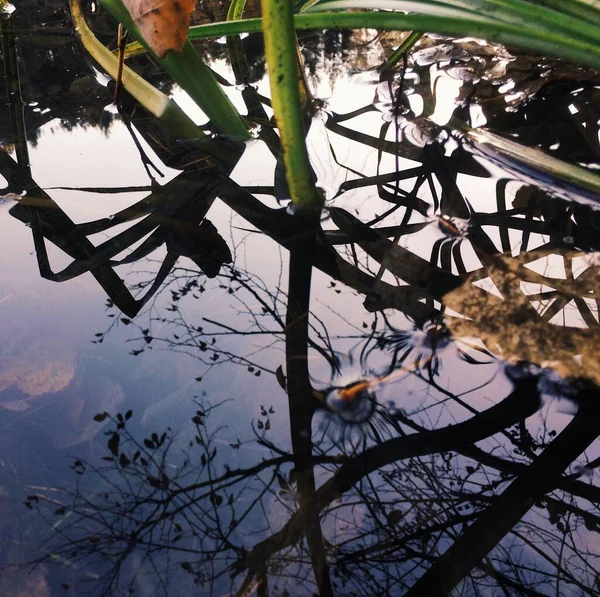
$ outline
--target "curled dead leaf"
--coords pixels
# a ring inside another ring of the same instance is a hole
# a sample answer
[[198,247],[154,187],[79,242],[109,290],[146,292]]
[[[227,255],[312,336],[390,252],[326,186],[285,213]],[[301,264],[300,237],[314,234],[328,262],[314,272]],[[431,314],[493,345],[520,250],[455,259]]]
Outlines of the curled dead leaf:
[[169,50],[181,51],[187,39],[190,17],[197,0],[122,0],[140,31],[145,41],[159,58],[163,58]]

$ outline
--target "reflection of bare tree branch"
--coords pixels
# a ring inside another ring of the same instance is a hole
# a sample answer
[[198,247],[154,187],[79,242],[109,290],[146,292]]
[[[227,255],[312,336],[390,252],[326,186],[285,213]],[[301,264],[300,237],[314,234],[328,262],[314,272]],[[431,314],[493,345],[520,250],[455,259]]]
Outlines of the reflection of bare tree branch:
[[[406,595],[417,596],[445,596],[480,561],[546,492],[554,487],[557,480],[569,464],[597,438],[599,433],[598,425],[597,406],[585,404],[569,425],[544,451],[528,468],[525,474],[520,475],[502,494],[460,537],[431,567],[427,572],[410,590]],[[593,402],[597,396],[587,396],[587,400]]]
[[[536,387],[536,381],[531,379],[526,381],[500,403],[462,423],[430,431],[389,440],[377,445],[346,461],[332,477],[318,489],[315,504],[321,509],[349,490],[361,479],[385,465],[399,460],[458,449],[473,444],[502,430],[513,423],[536,412],[539,404]],[[296,541],[301,530],[302,524],[299,516],[295,515],[279,532],[256,546],[246,557],[247,566],[254,568],[257,563],[269,558],[275,552]]]

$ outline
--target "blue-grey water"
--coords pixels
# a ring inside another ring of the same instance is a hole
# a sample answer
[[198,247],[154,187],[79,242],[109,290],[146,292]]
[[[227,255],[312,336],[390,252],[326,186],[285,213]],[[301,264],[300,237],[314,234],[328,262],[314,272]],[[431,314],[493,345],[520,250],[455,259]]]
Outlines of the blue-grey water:
[[[424,39],[402,72],[383,83],[374,69],[397,39],[371,40],[370,32],[302,39],[309,84],[318,100],[306,141],[317,181],[326,198],[316,242],[289,211],[277,161],[265,140],[269,121],[253,121],[254,138],[232,162],[216,165],[180,138],[167,142],[125,94],[120,114],[112,104],[111,88],[71,32],[62,2],[22,3],[3,25],[0,196],[0,594],[25,596],[84,595],[442,595],[599,595],[598,388],[598,198],[590,188],[557,180],[477,146],[448,125],[451,114],[596,174],[599,165],[596,75],[465,40]],[[206,124],[202,111],[143,57],[132,64],[179,102],[199,124]],[[268,97],[269,85],[258,58],[254,81],[225,88],[243,114],[248,87]],[[202,46],[213,69],[235,84],[223,43]],[[301,282],[306,263],[312,272],[307,333],[289,314],[302,309]],[[87,7],[86,17],[107,44],[116,29],[102,9]],[[260,39],[245,40],[248,57],[260,56]],[[149,213],[156,218],[144,233],[134,234]],[[153,288],[144,305],[134,303]]]

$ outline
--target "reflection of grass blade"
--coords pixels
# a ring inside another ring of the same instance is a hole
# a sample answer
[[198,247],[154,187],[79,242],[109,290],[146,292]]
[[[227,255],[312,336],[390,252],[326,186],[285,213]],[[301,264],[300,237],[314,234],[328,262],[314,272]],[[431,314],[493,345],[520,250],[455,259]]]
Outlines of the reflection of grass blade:
[[146,49],[179,85],[183,88],[205,113],[219,132],[243,140],[248,140],[250,136],[246,127],[235,109],[212,75],[210,71],[191,44],[187,41],[181,53],[169,52],[162,60],[153,54],[144,41],[138,29],[120,0],[101,0],[102,3]]
[[[432,316],[432,307],[420,301],[421,295],[407,285],[401,287],[378,280],[342,258],[329,244],[321,243],[314,252],[314,266],[327,275],[344,283],[358,292],[366,295],[370,310],[377,310],[388,308],[395,308],[405,313],[414,320],[423,321]],[[219,198],[243,218],[287,249],[291,247],[297,231],[293,224],[294,219],[283,210],[275,210],[267,207],[243,188],[231,183],[219,189]]]
[[413,291],[425,296],[441,300],[444,295],[461,286],[462,282],[458,277],[430,265],[425,260],[399,245],[393,243],[373,229],[364,224],[347,211],[340,208],[330,208],[329,213],[334,224],[348,235],[362,249],[373,259],[386,268],[394,275],[408,283]]
[[[578,166],[569,164],[563,161],[548,155],[537,149],[527,147],[484,130],[468,130],[467,137],[475,143],[475,148],[487,158],[503,167],[511,170],[520,174],[534,176],[536,184],[546,186],[553,193],[575,200],[577,196],[597,204],[600,200],[600,177],[593,173]],[[539,180],[545,174],[549,180]]]
[[[10,183],[27,190],[27,196],[11,208],[11,215],[32,226],[40,276],[50,280],[54,276],[50,270],[42,234],[48,235],[49,240],[74,259],[87,259],[94,255],[94,247],[88,239],[78,235],[70,237],[76,226],[22,168],[18,166],[6,152],[0,148],[0,170]],[[138,310],[136,303],[121,279],[110,266],[97,262],[89,271],[103,288],[107,294],[124,313],[133,316]]]
[[282,142],[286,176],[293,203],[297,205],[316,206],[322,204],[322,198],[315,186],[313,172],[310,165],[305,142],[305,132],[303,123],[297,61],[297,55],[293,22],[292,6],[288,2],[272,0],[261,0],[264,18],[265,51],[271,85],[272,103]]

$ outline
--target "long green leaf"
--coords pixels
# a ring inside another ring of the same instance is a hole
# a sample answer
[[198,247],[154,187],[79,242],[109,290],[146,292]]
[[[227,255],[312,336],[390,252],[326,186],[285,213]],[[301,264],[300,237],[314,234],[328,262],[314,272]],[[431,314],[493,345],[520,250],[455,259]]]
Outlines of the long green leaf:
[[548,189],[562,196],[569,196],[562,189],[561,181],[577,185],[587,192],[586,196],[592,199],[596,205],[600,200],[600,176],[579,166],[570,164],[544,153],[536,148],[530,148],[482,129],[474,130],[470,129],[466,131],[467,136],[482,152],[488,159],[498,162],[500,166],[510,167],[512,162],[513,170],[523,171],[523,166],[534,171],[548,174],[551,178],[554,189]]
[[[165,95],[128,67],[124,66],[122,76],[122,83],[124,88],[148,111],[161,120],[169,117],[173,120],[177,120],[181,129],[185,129],[189,136],[193,136],[197,138],[205,138],[206,136],[176,104]],[[70,0],[70,8],[75,30],[85,48],[100,66],[104,70],[114,79],[116,79],[118,68],[118,62],[116,58],[95,36],[86,23],[81,10],[80,0]]]
[[387,59],[380,70],[384,72],[388,71],[396,65],[403,57],[407,55],[414,46],[423,36],[423,34],[419,32],[411,32],[401,44],[392,53]]
[[[442,16],[435,14],[405,14],[397,12],[334,12],[294,15],[294,25],[296,30],[372,28],[383,30],[405,30],[435,33],[452,36],[472,36],[486,39],[491,42],[500,43],[534,53],[563,58],[576,64],[600,69],[600,45],[578,40],[570,40],[558,35],[537,30],[530,20],[518,25],[495,21],[489,18],[474,16],[464,12],[462,17],[448,17],[446,13]],[[220,37],[235,34],[261,32],[263,27],[262,19],[257,18],[237,21],[217,23],[192,27],[189,36],[189,40]]]
[[[249,76],[249,70],[243,45],[239,35],[227,36],[227,46],[232,69],[235,76],[236,84],[241,85]],[[246,0],[233,0],[229,8],[227,16],[227,21],[233,21],[242,19],[244,10],[246,4]]]
[[598,22],[598,14],[600,11],[600,2],[597,0],[537,0],[536,3],[545,6],[558,9],[573,16],[592,22]]
[[[532,19],[525,19],[519,24],[507,23],[467,11],[456,13],[460,16],[448,16],[447,9],[435,13],[430,5],[429,10],[432,14],[408,14],[389,12],[331,12],[294,15],[294,26],[296,30],[371,28],[385,30],[409,30],[422,33],[435,33],[452,36],[473,36],[486,39],[491,42],[500,43],[534,53],[562,58],[579,65],[600,69],[600,44],[570,38],[545,30],[540,30]],[[261,18],[224,22],[195,26],[190,29],[189,39],[194,40],[219,37],[244,33],[262,33],[263,23]],[[141,47],[137,44],[131,44],[128,48],[128,55],[139,52]],[[594,13],[596,21],[600,20],[600,10]]]
[[[179,138],[192,139],[197,141],[202,149],[212,155],[226,159],[231,159],[230,150],[207,136],[176,103],[128,67],[124,66],[122,74],[122,83],[127,92],[135,98],[143,108],[159,119],[172,134]],[[75,25],[75,29],[87,51],[103,70],[115,80],[118,69],[118,61],[114,54],[105,47],[94,35],[88,26],[81,11],[80,0],[70,0],[71,16]]]
[[600,19],[600,10],[596,15],[596,21],[588,21],[577,18],[564,11],[545,7],[529,0],[455,0],[449,1],[421,0],[320,0],[305,11],[314,12],[355,9],[387,9],[442,16],[459,17],[463,15],[474,21],[484,18],[511,24],[534,24],[534,29],[540,32],[545,31],[552,34],[566,36],[567,41],[576,41],[583,38],[593,42],[600,42],[600,28],[597,24]]
[[243,18],[243,14],[246,3],[246,0],[232,0],[231,4],[228,10],[227,16],[227,20],[230,21],[235,20],[239,20]]
[[181,53],[170,52],[162,59],[158,58],[147,45],[125,7],[120,0],[99,0],[102,4],[136,39],[155,59],[181,88],[185,90],[205,113],[211,122],[220,133],[242,140],[249,140],[251,137],[242,119],[192,45],[187,41]]

